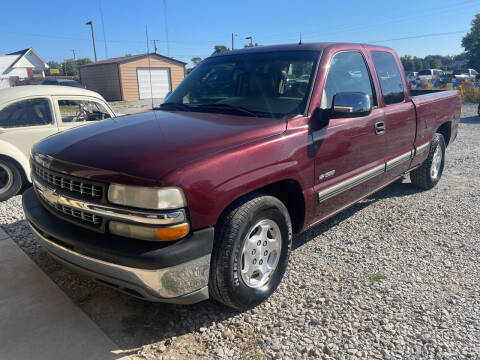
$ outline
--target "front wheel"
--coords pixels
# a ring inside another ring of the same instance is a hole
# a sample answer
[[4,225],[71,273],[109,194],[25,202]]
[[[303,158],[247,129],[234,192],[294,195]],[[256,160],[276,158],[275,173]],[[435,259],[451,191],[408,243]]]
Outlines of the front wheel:
[[272,294],[280,283],[288,263],[292,239],[292,228],[288,211],[282,202],[275,197],[259,194],[255,194],[234,205],[229,212],[223,216],[217,225],[215,233],[215,242],[212,254],[209,288],[210,295],[218,301],[230,307],[240,310],[244,310],[258,305]]
[[410,173],[410,177],[413,184],[423,189],[428,190],[434,187],[439,181],[442,175],[445,162],[445,151],[446,147],[444,138],[442,134],[436,133],[431,143],[429,154],[427,158],[421,166]]

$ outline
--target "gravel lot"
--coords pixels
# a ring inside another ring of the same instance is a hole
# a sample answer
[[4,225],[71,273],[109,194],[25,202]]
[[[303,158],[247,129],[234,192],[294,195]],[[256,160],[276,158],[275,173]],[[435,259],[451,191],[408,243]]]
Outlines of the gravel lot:
[[473,105],[465,105],[458,138],[447,151],[447,161],[442,180],[432,191],[422,192],[413,187],[407,178],[394,184],[295,239],[290,264],[282,284],[269,301],[246,313],[234,312],[212,301],[186,306],[147,303],[115,292],[61,267],[36,245],[22,215],[20,195],[0,205],[0,218],[2,226],[12,237],[42,268],[124,351],[135,359],[192,359],[205,357],[258,359],[269,358],[354,358],[367,359],[378,358],[413,359],[480,358],[480,165],[480,120]]

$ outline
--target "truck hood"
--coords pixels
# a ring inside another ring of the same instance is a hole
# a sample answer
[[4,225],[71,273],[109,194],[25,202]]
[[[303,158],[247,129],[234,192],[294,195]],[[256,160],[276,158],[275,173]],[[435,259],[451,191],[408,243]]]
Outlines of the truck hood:
[[[183,167],[190,163],[230,148],[284,132],[286,128],[286,120],[277,119],[194,112],[156,111],[105,120],[86,126],[79,127],[56,135],[43,140],[34,147],[34,151],[51,156],[56,162],[81,165],[85,168],[101,169],[111,174],[116,173],[145,179],[158,180],[170,172]],[[90,177],[83,171],[84,176]]]

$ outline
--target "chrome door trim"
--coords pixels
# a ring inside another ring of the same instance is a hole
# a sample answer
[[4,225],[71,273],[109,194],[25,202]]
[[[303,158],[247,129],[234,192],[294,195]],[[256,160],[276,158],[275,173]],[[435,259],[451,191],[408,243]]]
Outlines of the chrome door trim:
[[428,142],[424,144],[417,147],[416,146],[415,156],[417,156],[427,150],[427,149],[430,144],[430,142]]
[[318,198],[320,203],[325,201],[344,192],[353,188],[385,172],[385,163],[377,166],[338,183],[329,187],[318,192]]
[[386,162],[386,171],[388,171],[397,166],[402,164],[407,161],[408,161],[412,158],[413,154],[413,150],[409,151],[396,157]]

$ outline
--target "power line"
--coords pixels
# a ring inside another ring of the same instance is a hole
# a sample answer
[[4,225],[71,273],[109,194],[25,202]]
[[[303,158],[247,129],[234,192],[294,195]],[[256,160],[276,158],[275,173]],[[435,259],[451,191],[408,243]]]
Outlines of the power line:
[[422,38],[440,36],[450,35],[462,33],[464,33],[469,30],[467,29],[465,30],[461,30],[449,32],[439,33],[435,33],[419,35],[404,37],[388,39],[384,40],[369,41],[367,42],[371,44],[380,43],[394,41],[411,39]]
[[102,27],[104,40],[105,50],[105,58],[108,59],[108,54],[107,43],[105,29],[104,24],[104,20],[102,6],[101,0],[99,0],[99,7],[101,18]]
[[[336,26],[335,30],[327,32],[315,31],[306,32],[302,31],[302,36],[305,38],[309,38],[334,34],[353,32],[369,28],[390,25],[394,23],[409,21],[419,18],[424,18],[426,14],[431,15],[438,12],[444,12],[450,9],[456,10],[457,15],[459,9],[471,11],[470,7],[474,4],[480,3],[480,1],[473,1],[467,0],[454,4],[450,4],[446,6],[426,9],[413,15],[398,17],[394,17],[378,23],[361,24],[340,26],[341,27]],[[267,36],[266,39],[270,39],[271,41],[282,40],[280,41],[298,40],[298,34],[289,33],[281,38],[276,37],[275,39]],[[286,39],[285,36],[293,36],[290,38]],[[278,37],[283,35],[277,34]]]

